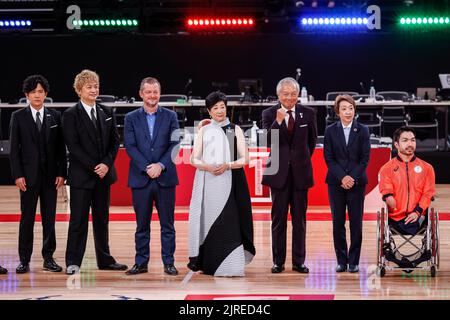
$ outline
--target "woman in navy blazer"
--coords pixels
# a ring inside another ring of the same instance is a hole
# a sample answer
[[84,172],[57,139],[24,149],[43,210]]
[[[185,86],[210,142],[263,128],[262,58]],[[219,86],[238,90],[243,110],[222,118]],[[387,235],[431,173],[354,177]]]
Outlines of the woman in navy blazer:
[[[349,272],[358,272],[362,240],[362,223],[364,206],[365,190],[367,182],[366,170],[370,156],[370,137],[368,127],[355,120],[356,103],[350,95],[338,95],[334,103],[334,111],[339,116],[340,120],[330,125],[325,129],[324,144],[324,155],[328,170],[326,181],[328,188],[329,199],[333,221],[333,237],[337,263],[336,272],[343,272],[347,270],[347,263]],[[347,247],[345,223],[346,219],[346,209],[348,209],[351,235],[351,243],[349,251]]]

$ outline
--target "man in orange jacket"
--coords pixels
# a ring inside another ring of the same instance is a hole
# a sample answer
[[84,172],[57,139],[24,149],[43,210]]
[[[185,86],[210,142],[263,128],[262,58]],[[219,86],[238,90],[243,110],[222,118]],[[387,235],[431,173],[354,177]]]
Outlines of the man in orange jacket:
[[433,167],[428,163],[416,157],[415,152],[416,147],[415,132],[413,128],[403,126],[395,131],[393,137],[395,147],[398,151],[398,155],[385,164],[380,170],[379,175],[380,182],[379,189],[388,207],[389,218],[393,227],[407,234],[416,234],[420,228],[427,210],[435,193],[435,175]]

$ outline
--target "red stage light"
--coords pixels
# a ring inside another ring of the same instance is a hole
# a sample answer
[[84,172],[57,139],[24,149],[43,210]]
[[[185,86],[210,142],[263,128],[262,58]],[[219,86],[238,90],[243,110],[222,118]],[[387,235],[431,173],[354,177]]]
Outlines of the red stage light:
[[211,28],[211,26],[220,26],[220,29],[231,27],[248,27],[253,26],[255,22],[252,18],[234,17],[228,18],[188,18],[186,21],[187,26],[193,28],[200,28],[202,29],[207,28]]

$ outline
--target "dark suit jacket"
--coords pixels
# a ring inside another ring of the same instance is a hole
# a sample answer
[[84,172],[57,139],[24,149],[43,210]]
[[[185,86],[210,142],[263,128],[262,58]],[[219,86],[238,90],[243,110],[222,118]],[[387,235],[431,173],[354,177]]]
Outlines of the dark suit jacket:
[[340,120],[326,127],[324,138],[324,155],[326,163],[328,167],[328,172],[326,178],[326,183],[333,185],[342,185],[341,181],[344,176],[349,175],[354,178],[357,185],[363,185],[367,184],[366,170],[370,156],[370,137],[368,127],[354,120],[351,128],[348,145],[345,144],[345,138],[342,125]]
[[[311,108],[297,104],[295,114],[295,127],[291,145],[289,142],[289,137],[285,120],[279,125],[276,119],[276,112],[282,105],[278,104],[274,106],[264,110],[262,114],[262,124],[264,129],[267,129],[271,150],[268,165],[272,166],[276,165],[277,158],[275,148],[279,149],[279,167],[277,173],[273,175],[268,175],[266,170],[262,180],[262,184],[278,189],[283,188],[286,182],[289,173],[289,163],[292,167],[293,176],[297,190],[306,189],[312,187],[314,183],[312,170],[311,157],[314,151],[317,138],[317,130],[316,115],[315,111]],[[272,130],[279,129],[279,141],[270,140]]]
[[145,186],[150,179],[146,172],[146,168],[149,164],[161,162],[165,167],[161,175],[156,179],[159,185],[163,187],[173,187],[179,184],[176,168],[171,158],[172,154],[177,155],[179,148],[179,127],[176,113],[170,110],[160,107],[158,107],[155,125],[153,133],[153,139],[151,139],[145,112],[142,107],[127,114],[126,113],[124,124],[124,142],[127,153],[131,157],[128,180],[128,186],[132,188],[140,188]]
[[[39,160],[39,132],[36,124],[32,116],[30,107],[27,107],[13,112],[10,124],[10,159],[12,175],[14,180],[21,177],[25,178],[27,186],[33,187],[36,182],[40,165]],[[46,143],[47,177],[53,184],[56,176],[66,177],[67,168],[66,153],[62,132],[60,111],[44,108],[43,123],[42,130],[45,130]]]
[[98,176],[94,171],[95,166],[101,163],[105,164],[109,167],[109,171],[103,179],[105,183],[109,185],[113,183],[117,180],[117,176],[114,163],[119,147],[119,136],[116,125],[116,120],[114,112],[109,108],[100,104],[96,104],[98,122],[100,126],[102,146],[101,159],[99,159],[98,145],[95,133],[95,129],[88,115],[79,101],[76,105],[66,110],[63,114],[62,120],[64,137],[69,153],[69,165],[68,184],[77,188],[91,189],[95,186]]

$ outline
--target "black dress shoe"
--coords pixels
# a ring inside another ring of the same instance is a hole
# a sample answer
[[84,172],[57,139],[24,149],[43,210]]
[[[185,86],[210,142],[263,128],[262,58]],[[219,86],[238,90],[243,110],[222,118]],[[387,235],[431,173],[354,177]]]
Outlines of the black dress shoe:
[[274,264],[271,269],[271,272],[274,273],[281,273],[285,269],[284,265],[280,265]]
[[309,273],[309,271],[308,266],[307,268],[305,264],[303,264],[299,265],[295,264],[292,266],[292,270],[295,271],[299,272],[300,273]]
[[9,271],[7,269],[0,266],[0,274],[5,274]]
[[169,275],[178,275],[178,271],[174,265],[168,264],[169,265],[164,265],[164,273],[168,274]]
[[123,271],[128,269],[127,265],[121,264],[116,262],[107,266],[101,267],[98,268],[101,270],[108,270]]
[[349,265],[349,267],[348,271],[352,273],[356,273],[359,272],[359,268],[358,265]]
[[48,259],[44,261],[43,265],[43,269],[47,271],[56,272],[60,272],[62,271],[62,267],[57,264],[53,259]]
[[16,273],[21,274],[29,272],[30,268],[29,270],[29,265],[28,263],[24,264],[25,263],[20,263],[16,269]]
[[347,269],[347,265],[345,264],[338,264],[336,268],[336,272],[340,273],[341,272],[345,272]]
[[126,270],[126,275],[134,275],[142,273],[147,273],[148,271],[148,266],[146,265],[141,265],[135,264],[132,268],[127,271]]
[[200,270],[200,269],[195,263],[191,262],[190,261],[187,265],[188,268],[194,272],[196,272]]

